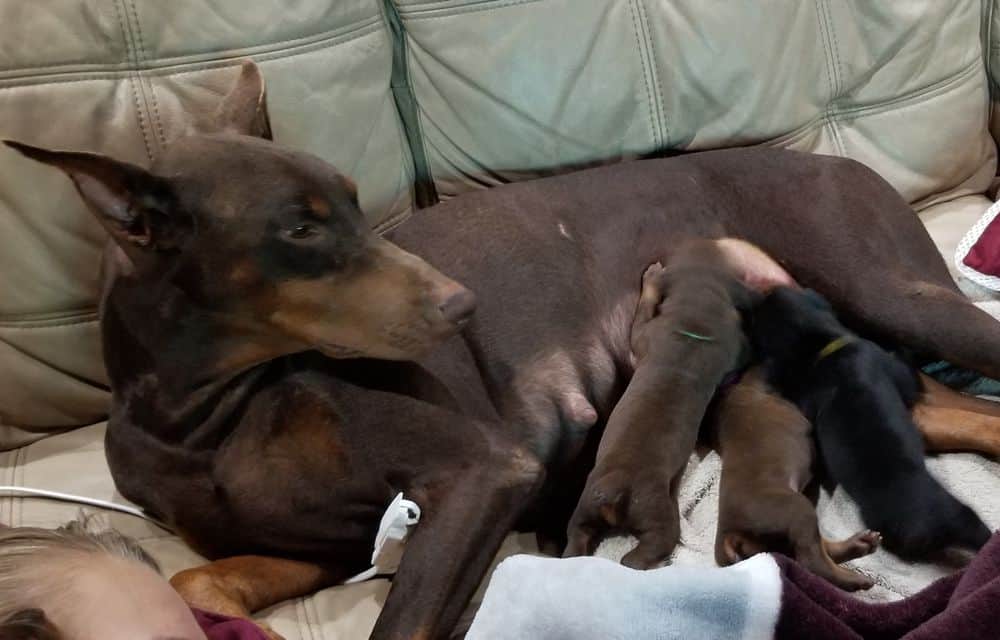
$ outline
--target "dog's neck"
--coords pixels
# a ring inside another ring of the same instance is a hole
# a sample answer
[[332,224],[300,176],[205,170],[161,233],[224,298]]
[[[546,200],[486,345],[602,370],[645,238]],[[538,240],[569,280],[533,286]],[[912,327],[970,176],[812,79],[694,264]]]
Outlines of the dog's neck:
[[[105,291],[102,296],[101,321],[105,359],[114,397],[113,417],[142,423],[143,428],[162,432],[176,430],[179,437],[190,438],[193,430],[218,431],[208,428],[238,406],[272,363],[279,363],[284,356],[303,350],[301,346],[275,340],[252,326],[238,324],[218,312],[204,308],[171,282],[167,274],[137,274],[127,271],[113,271],[121,266],[105,262]],[[135,415],[121,416],[121,411],[131,412]]]

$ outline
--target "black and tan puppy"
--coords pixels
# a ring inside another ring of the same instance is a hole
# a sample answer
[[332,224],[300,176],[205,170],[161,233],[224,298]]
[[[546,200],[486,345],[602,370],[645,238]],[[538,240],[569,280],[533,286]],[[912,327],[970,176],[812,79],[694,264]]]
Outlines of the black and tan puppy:
[[630,384],[610,416],[597,453],[597,461],[570,522],[567,555],[591,554],[605,532],[612,530],[626,531],[638,537],[638,546],[621,560],[625,566],[647,569],[667,559],[680,537],[676,486],[696,443],[700,424],[717,387],[726,374],[737,367],[748,346],[742,330],[741,309],[748,308],[753,294],[744,287],[717,241],[691,240],[681,245],[664,268],[658,263],[646,269],[632,327],[631,340],[636,369]]
[[921,437],[910,411],[923,392],[916,372],[879,346],[850,332],[839,322],[827,301],[815,292],[780,287],[771,293],[753,312],[751,333],[755,347],[767,360],[770,381],[802,410],[814,425],[821,459],[830,477],[842,486],[859,505],[864,522],[884,534],[886,547],[902,556],[923,556],[950,546],[979,549],[991,535],[979,516],[945,490],[926,468]]
[[722,458],[718,525],[715,555],[719,566],[727,566],[761,552],[780,551],[792,556],[805,567],[843,589],[851,591],[871,588],[873,580],[837,564],[874,552],[880,540],[879,534],[872,531],[861,532],[842,542],[832,542],[821,537],[814,505],[800,492],[810,480],[814,454],[812,426],[795,405],[776,394],[765,381],[761,370],[755,367],[743,375],[739,382],[722,393],[714,418],[716,447]]

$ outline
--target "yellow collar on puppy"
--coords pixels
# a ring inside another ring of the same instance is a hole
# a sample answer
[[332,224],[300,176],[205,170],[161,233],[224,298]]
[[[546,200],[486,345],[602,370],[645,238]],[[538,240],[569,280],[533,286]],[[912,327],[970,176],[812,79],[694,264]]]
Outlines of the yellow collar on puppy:
[[829,342],[824,348],[820,350],[816,358],[817,362],[835,353],[855,341],[854,336],[848,335],[843,335]]

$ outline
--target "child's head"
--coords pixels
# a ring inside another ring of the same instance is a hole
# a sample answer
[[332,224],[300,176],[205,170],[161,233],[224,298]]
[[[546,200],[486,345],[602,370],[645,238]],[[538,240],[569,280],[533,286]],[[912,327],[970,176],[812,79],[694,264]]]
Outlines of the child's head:
[[189,609],[161,576],[155,562],[135,541],[112,530],[94,531],[84,519],[55,530],[25,527],[0,529],[0,640],[194,640],[205,639]]

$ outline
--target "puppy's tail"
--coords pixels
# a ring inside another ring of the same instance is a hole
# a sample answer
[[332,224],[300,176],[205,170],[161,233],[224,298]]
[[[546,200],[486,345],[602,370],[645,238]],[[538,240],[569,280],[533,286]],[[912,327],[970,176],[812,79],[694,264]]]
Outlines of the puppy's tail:
[[928,477],[921,496],[915,501],[923,500],[925,508],[919,509],[910,522],[902,523],[886,541],[887,548],[905,558],[925,558],[932,554],[954,546],[976,552],[991,538],[991,531],[973,510],[953,496],[933,478]]
[[964,504],[959,503],[960,512],[958,516],[951,521],[956,524],[952,530],[952,545],[974,551],[981,549],[992,536],[992,532],[973,510]]

